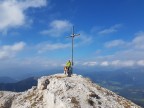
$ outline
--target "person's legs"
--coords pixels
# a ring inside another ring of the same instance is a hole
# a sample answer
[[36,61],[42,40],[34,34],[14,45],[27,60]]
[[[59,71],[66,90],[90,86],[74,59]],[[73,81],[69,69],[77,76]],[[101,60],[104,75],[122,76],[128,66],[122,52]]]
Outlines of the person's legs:
[[68,72],[68,77],[71,77],[71,73],[72,69],[73,68],[69,67]]

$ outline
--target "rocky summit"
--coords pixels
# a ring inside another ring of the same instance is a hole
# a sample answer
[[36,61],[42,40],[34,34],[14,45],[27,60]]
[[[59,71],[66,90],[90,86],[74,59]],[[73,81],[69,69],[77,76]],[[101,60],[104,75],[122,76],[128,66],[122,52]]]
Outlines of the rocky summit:
[[92,82],[90,79],[82,77],[81,75],[72,75],[72,77],[67,77],[66,75],[60,74],[55,74],[55,75],[40,77],[42,78],[38,79],[38,84],[27,91],[18,93],[14,92],[10,92],[2,91],[0,93],[0,108],[141,108],[141,107],[126,99],[118,95],[113,92],[101,87],[98,85]]

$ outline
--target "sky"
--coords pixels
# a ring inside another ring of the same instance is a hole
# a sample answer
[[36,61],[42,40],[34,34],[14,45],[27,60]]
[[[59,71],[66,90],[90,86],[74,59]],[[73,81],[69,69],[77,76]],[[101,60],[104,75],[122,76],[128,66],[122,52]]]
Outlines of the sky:
[[62,68],[69,59],[71,59],[71,38],[66,38],[72,34],[72,27],[75,26],[75,34],[80,34],[80,36],[74,38],[74,66],[77,67],[98,68],[96,67],[104,68],[109,67],[113,68],[136,67],[144,67],[144,1],[142,0],[0,0],[0,75],[5,75],[11,73],[21,73],[27,71],[31,72],[57,68]]

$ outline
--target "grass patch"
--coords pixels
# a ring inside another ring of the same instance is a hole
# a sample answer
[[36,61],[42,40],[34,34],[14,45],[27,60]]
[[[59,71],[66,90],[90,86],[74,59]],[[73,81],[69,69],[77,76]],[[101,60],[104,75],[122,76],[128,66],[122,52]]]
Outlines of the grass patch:
[[79,108],[79,103],[74,96],[73,98],[72,96],[71,101],[74,105],[74,108]]

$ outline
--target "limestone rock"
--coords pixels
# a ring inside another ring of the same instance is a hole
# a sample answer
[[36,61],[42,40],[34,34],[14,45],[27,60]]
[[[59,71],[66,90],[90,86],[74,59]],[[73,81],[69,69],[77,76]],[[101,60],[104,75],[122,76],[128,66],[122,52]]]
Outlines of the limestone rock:
[[141,107],[126,99],[118,95],[113,92],[101,87],[96,84],[92,83],[88,78],[85,78],[80,75],[72,75],[72,77],[66,77],[65,75],[61,74],[55,74],[55,75],[40,77],[42,78],[38,79],[38,83],[37,87],[33,87],[27,91],[25,92],[20,93],[8,92],[1,91],[0,94],[0,108],[141,108]]

